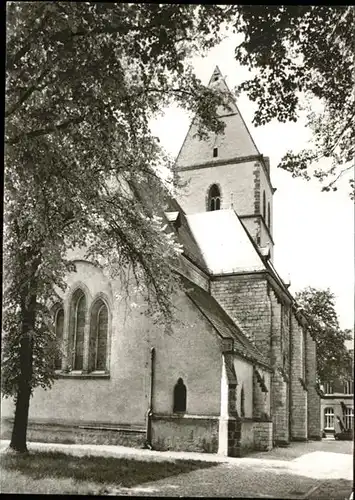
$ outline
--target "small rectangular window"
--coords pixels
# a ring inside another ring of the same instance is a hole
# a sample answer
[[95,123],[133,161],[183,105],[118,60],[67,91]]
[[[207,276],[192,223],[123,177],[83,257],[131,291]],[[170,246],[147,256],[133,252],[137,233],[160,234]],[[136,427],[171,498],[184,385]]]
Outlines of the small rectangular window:
[[218,148],[217,147],[213,149],[213,157],[218,157]]
[[332,408],[325,408],[324,413],[324,427],[327,429],[334,429],[334,409]]
[[325,394],[333,394],[333,387],[331,383],[325,383],[325,388],[324,390]]
[[345,381],[344,388],[344,393],[347,394],[352,394],[353,392],[353,385],[352,381],[347,381],[346,383]]
[[353,429],[354,412],[353,408],[349,407],[347,407],[345,411],[345,425],[346,429]]

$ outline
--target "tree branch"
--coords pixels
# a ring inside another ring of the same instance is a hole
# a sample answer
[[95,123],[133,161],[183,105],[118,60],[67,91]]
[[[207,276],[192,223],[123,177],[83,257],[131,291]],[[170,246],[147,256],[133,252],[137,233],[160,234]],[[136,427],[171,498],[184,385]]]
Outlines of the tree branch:
[[339,179],[344,173],[354,168],[354,167],[355,166],[351,165],[347,167],[342,169],[334,180],[329,183],[325,188],[329,188],[333,186]]
[[26,137],[31,138],[49,134],[56,131],[60,130],[64,130],[71,125],[77,124],[81,123],[84,119],[84,117],[78,117],[62,122],[61,124],[48,127],[21,134],[20,134],[11,140],[5,140],[4,143],[12,145],[18,143],[22,137]]
[[23,94],[19,99],[9,110],[5,112],[5,118],[7,118],[13,114],[32,94],[34,92],[37,90],[43,90],[43,88],[45,88],[47,84],[45,84],[38,86],[39,81],[43,79],[49,72],[48,68],[39,75],[40,76],[36,79],[36,83],[29,87]]

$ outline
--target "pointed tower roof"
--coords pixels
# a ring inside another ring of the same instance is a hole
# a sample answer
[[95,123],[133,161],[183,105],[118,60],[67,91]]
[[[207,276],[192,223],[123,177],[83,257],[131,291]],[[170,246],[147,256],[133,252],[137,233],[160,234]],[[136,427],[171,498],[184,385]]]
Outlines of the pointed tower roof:
[[[212,164],[216,162],[220,164],[224,161],[229,162],[234,159],[252,156],[260,155],[258,150],[244,121],[240,113],[233,95],[228,87],[220,70],[217,65],[208,84],[208,88],[214,88],[219,91],[230,94],[233,98],[228,109],[224,106],[220,106],[217,111],[218,115],[225,124],[224,134],[220,134],[210,133],[207,139],[201,140],[196,136],[197,130],[197,122],[193,120],[178,156],[175,165],[176,170],[178,170],[208,163]],[[218,148],[218,155],[213,158],[212,153],[214,148]]]

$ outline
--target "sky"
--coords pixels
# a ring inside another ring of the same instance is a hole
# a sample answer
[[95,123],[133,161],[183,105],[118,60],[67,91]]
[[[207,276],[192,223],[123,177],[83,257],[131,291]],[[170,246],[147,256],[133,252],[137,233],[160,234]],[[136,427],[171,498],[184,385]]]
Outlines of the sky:
[[[272,185],[278,189],[274,195],[273,217],[274,259],[274,266],[282,277],[291,281],[290,292],[294,293],[308,286],[322,289],[329,288],[336,296],[336,308],[341,328],[354,328],[354,206],[349,197],[349,174],[341,179],[336,192],[332,193],[321,192],[321,184],[315,179],[307,182],[301,179],[295,179],[288,173],[276,167],[283,155],[290,149],[297,150],[307,146],[307,142],[310,136],[302,118],[296,123],[280,123],[276,121],[261,127],[253,127],[252,122],[255,106],[244,94],[238,98],[237,105],[261,154],[270,157]],[[230,90],[249,76],[246,68],[241,68],[234,59],[234,49],[238,42],[237,35],[231,35],[208,53],[205,57],[193,57],[192,62],[196,75],[207,85],[214,69],[218,65]],[[172,106],[166,110],[165,115],[154,121],[151,126],[152,132],[156,134],[165,148],[173,157],[177,156],[188,129],[191,118],[182,109]]]

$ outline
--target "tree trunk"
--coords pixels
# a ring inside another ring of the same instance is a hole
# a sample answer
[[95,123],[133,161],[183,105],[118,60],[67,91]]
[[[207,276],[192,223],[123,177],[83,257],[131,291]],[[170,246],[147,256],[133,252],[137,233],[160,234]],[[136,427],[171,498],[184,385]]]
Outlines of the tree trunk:
[[24,316],[22,337],[20,347],[20,371],[19,384],[16,399],[16,403],[14,423],[10,445],[10,448],[18,452],[23,453],[27,453],[27,429],[28,423],[29,405],[31,393],[32,367],[32,334],[34,327],[35,312],[33,307],[32,312],[28,312]]

